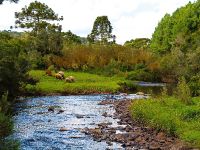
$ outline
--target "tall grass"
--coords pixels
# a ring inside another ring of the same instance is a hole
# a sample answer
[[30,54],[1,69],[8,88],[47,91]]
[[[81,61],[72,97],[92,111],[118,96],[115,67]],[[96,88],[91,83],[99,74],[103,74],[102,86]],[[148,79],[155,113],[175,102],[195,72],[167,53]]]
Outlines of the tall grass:
[[140,64],[140,63],[145,65],[151,70],[155,70],[159,67],[156,64],[156,60],[155,60],[153,55],[150,51],[141,49],[136,49],[128,47],[117,45],[106,45],[108,46],[102,45],[72,45],[74,46],[65,45],[62,51],[62,56],[54,56],[51,58],[49,63],[62,68],[69,69],[85,71],[96,69],[106,70],[108,72],[114,72],[120,71],[124,72],[128,71],[133,70],[136,64]]

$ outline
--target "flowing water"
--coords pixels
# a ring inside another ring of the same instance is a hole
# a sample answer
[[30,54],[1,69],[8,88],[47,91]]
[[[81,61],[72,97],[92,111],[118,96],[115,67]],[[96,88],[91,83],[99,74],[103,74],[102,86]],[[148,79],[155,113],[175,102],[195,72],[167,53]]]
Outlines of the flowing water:
[[[132,94],[130,95],[97,95],[75,96],[52,96],[31,98],[27,98],[21,99],[19,103],[16,104],[16,112],[14,116],[14,120],[15,124],[13,137],[18,140],[19,140],[22,150],[88,150],[93,150],[116,149],[122,149],[121,144],[119,143],[112,143],[112,146],[110,146],[105,142],[99,142],[95,141],[92,137],[81,132],[85,127],[91,128],[95,128],[99,123],[112,123],[111,127],[112,126],[120,126],[117,124],[118,120],[111,117],[105,117],[101,115],[106,112],[108,114],[113,115],[115,111],[112,105],[98,105],[99,102],[107,99],[118,100],[127,98],[128,99],[136,99],[142,97]],[[48,111],[49,107],[54,107],[54,111]],[[59,131],[62,127],[66,131]],[[59,113],[60,109],[64,111]]]

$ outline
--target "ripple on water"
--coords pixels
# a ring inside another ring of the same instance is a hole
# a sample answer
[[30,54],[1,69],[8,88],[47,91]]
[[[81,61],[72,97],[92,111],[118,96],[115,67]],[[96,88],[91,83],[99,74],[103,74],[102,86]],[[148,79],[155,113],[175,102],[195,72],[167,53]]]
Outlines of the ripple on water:
[[[20,141],[22,150],[52,150],[75,149],[80,150],[84,149],[92,150],[97,149],[101,150],[108,148],[116,149],[121,148],[120,144],[115,143],[110,147],[104,142],[100,142],[94,141],[91,137],[80,132],[80,130],[86,127],[90,128],[94,128],[97,124],[102,123],[106,123],[111,122],[113,126],[117,126],[117,120],[110,117],[105,117],[101,115],[106,112],[108,114],[112,116],[115,111],[113,108],[108,105],[98,105],[99,102],[106,99],[110,96],[108,95],[90,95],[88,96],[51,96],[47,97],[27,98],[16,104],[16,114],[14,117],[15,125],[14,132],[13,136]],[[55,109],[54,112],[49,112],[48,108],[53,105]],[[115,97],[111,96],[115,100],[120,99],[120,95]],[[139,98],[135,95],[129,95],[129,97],[134,98]],[[60,129],[65,127],[65,130],[61,132]],[[62,109],[64,111],[61,113],[57,113]]]

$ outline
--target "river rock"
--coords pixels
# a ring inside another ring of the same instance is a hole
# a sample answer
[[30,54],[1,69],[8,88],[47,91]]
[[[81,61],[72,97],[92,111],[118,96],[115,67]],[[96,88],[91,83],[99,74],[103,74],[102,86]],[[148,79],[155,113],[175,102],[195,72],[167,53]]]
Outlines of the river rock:
[[64,131],[68,131],[68,129],[64,127],[61,127],[59,130],[59,131],[64,132]]
[[99,101],[98,105],[109,105],[115,103],[112,101],[108,100],[104,100],[100,102]]
[[140,95],[143,96],[146,95],[142,92],[137,92],[136,95]]
[[50,106],[48,109],[49,112],[52,111],[50,112],[54,112],[54,108],[55,110],[54,106]]
[[76,117],[79,119],[84,118],[84,115],[78,114],[76,114]]
[[63,113],[65,111],[63,110],[59,110],[58,113],[59,114]]

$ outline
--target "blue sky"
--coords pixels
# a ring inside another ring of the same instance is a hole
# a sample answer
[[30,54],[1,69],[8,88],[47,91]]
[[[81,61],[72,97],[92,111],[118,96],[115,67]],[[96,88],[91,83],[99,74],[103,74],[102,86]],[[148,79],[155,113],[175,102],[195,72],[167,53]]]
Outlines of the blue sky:
[[[64,16],[64,20],[59,24],[62,24],[64,32],[70,30],[74,33],[80,36],[87,36],[90,32],[92,28],[94,20],[98,16],[107,15],[113,27],[113,32],[117,37],[117,43],[123,43],[128,40],[132,39],[145,37],[150,38],[154,30],[158,23],[161,19],[166,13],[171,13],[179,7],[183,6],[189,2],[189,0],[169,0],[165,1],[161,0],[102,0],[37,0],[44,3],[45,3],[61,16]],[[0,30],[7,30],[12,25],[14,25],[14,12],[22,10],[20,9],[34,0],[20,0],[18,4],[12,4],[8,2],[4,2],[4,4],[0,6],[0,17],[1,21],[0,26]],[[195,0],[191,0],[192,3]]]

